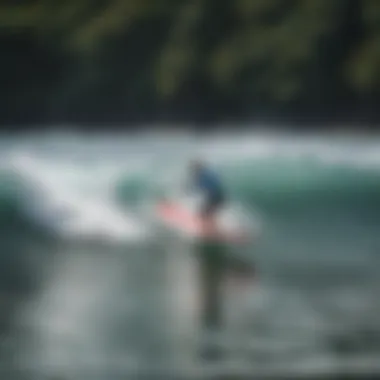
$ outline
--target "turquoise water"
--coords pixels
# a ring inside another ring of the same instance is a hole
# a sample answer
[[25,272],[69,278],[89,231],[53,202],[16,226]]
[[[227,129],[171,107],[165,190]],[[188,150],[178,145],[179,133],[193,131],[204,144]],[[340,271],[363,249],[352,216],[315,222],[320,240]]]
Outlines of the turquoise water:
[[[236,288],[224,279],[223,315],[225,320],[216,335],[230,351],[231,360],[239,361],[237,374],[261,373],[326,373],[364,371],[375,373],[380,350],[378,312],[380,234],[380,138],[278,135],[192,136],[188,135],[86,136],[66,134],[5,137],[1,140],[0,193],[1,258],[2,342],[0,349],[5,354],[0,370],[16,378],[20,372],[35,376],[57,374],[70,378],[117,379],[132,371],[169,371],[176,362],[178,372],[189,376],[203,364],[197,360],[197,340],[205,336],[200,323],[200,269],[196,248],[175,239],[163,238],[146,218],[142,208],[163,183],[173,183],[190,157],[203,156],[219,170],[233,198],[253,217],[263,222],[263,235],[250,247],[230,249],[228,255],[256,264],[259,281]],[[223,372],[228,364],[227,359],[217,367]]]

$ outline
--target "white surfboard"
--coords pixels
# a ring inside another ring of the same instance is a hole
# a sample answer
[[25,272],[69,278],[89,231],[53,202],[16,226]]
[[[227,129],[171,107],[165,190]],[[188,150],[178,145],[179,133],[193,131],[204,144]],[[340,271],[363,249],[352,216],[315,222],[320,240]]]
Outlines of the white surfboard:
[[184,198],[180,199],[167,200],[158,202],[155,207],[155,215],[160,222],[167,227],[193,239],[200,240],[212,241],[231,244],[242,244],[250,242],[258,236],[260,228],[258,222],[254,223],[232,206],[226,207],[219,212],[216,217],[216,230],[210,231],[204,224],[197,211],[199,208],[199,199],[195,198]]

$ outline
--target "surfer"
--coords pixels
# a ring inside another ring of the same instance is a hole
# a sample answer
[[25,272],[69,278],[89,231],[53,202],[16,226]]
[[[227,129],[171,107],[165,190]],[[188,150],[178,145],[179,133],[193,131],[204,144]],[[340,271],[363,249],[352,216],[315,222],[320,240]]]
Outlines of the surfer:
[[201,160],[193,160],[190,164],[190,175],[192,184],[191,188],[199,191],[205,196],[199,211],[201,217],[207,230],[211,233],[216,232],[216,224],[215,217],[217,213],[225,204],[225,192],[221,181],[218,175],[208,167]]

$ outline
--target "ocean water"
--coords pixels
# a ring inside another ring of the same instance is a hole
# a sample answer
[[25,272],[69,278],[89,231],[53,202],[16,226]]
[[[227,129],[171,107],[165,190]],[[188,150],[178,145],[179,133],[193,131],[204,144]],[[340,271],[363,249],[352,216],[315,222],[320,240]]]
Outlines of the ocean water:
[[[82,135],[78,133],[35,134],[2,137],[0,141],[0,304],[0,366],[1,378],[14,379],[58,378],[62,379],[189,378],[275,376],[355,374],[359,377],[380,371],[380,301],[378,296],[380,289],[380,137],[277,134],[245,134],[205,136],[171,134],[111,135]],[[188,158],[203,157],[220,171],[232,198],[241,204],[246,213],[262,222],[261,237],[248,247],[200,247],[161,234],[145,214],[144,207],[157,193],[180,177]],[[202,281],[202,257],[211,253],[215,258],[207,277],[220,276],[223,291],[218,295],[220,320],[213,328],[205,328],[203,302],[209,286]],[[228,280],[228,265],[221,272],[217,265],[224,254],[256,265],[257,279],[238,285]],[[226,351],[225,359],[210,363],[199,356],[199,349],[207,337]]]

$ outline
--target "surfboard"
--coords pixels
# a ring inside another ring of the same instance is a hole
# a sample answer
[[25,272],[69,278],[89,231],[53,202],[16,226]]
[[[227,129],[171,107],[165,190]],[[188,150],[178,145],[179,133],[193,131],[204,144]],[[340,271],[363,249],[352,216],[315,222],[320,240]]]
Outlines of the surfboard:
[[217,218],[217,229],[209,230],[201,218],[195,212],[179,202],[171,201],[160,201],[155,208],[156,215],[161,222],[169,228],[174,230],[184,235],[198,240],[202,240],[229,243],[240,244],[249,242],[252,236],[248,228],[242,228],[242,226],[225,223],[221,220]]

